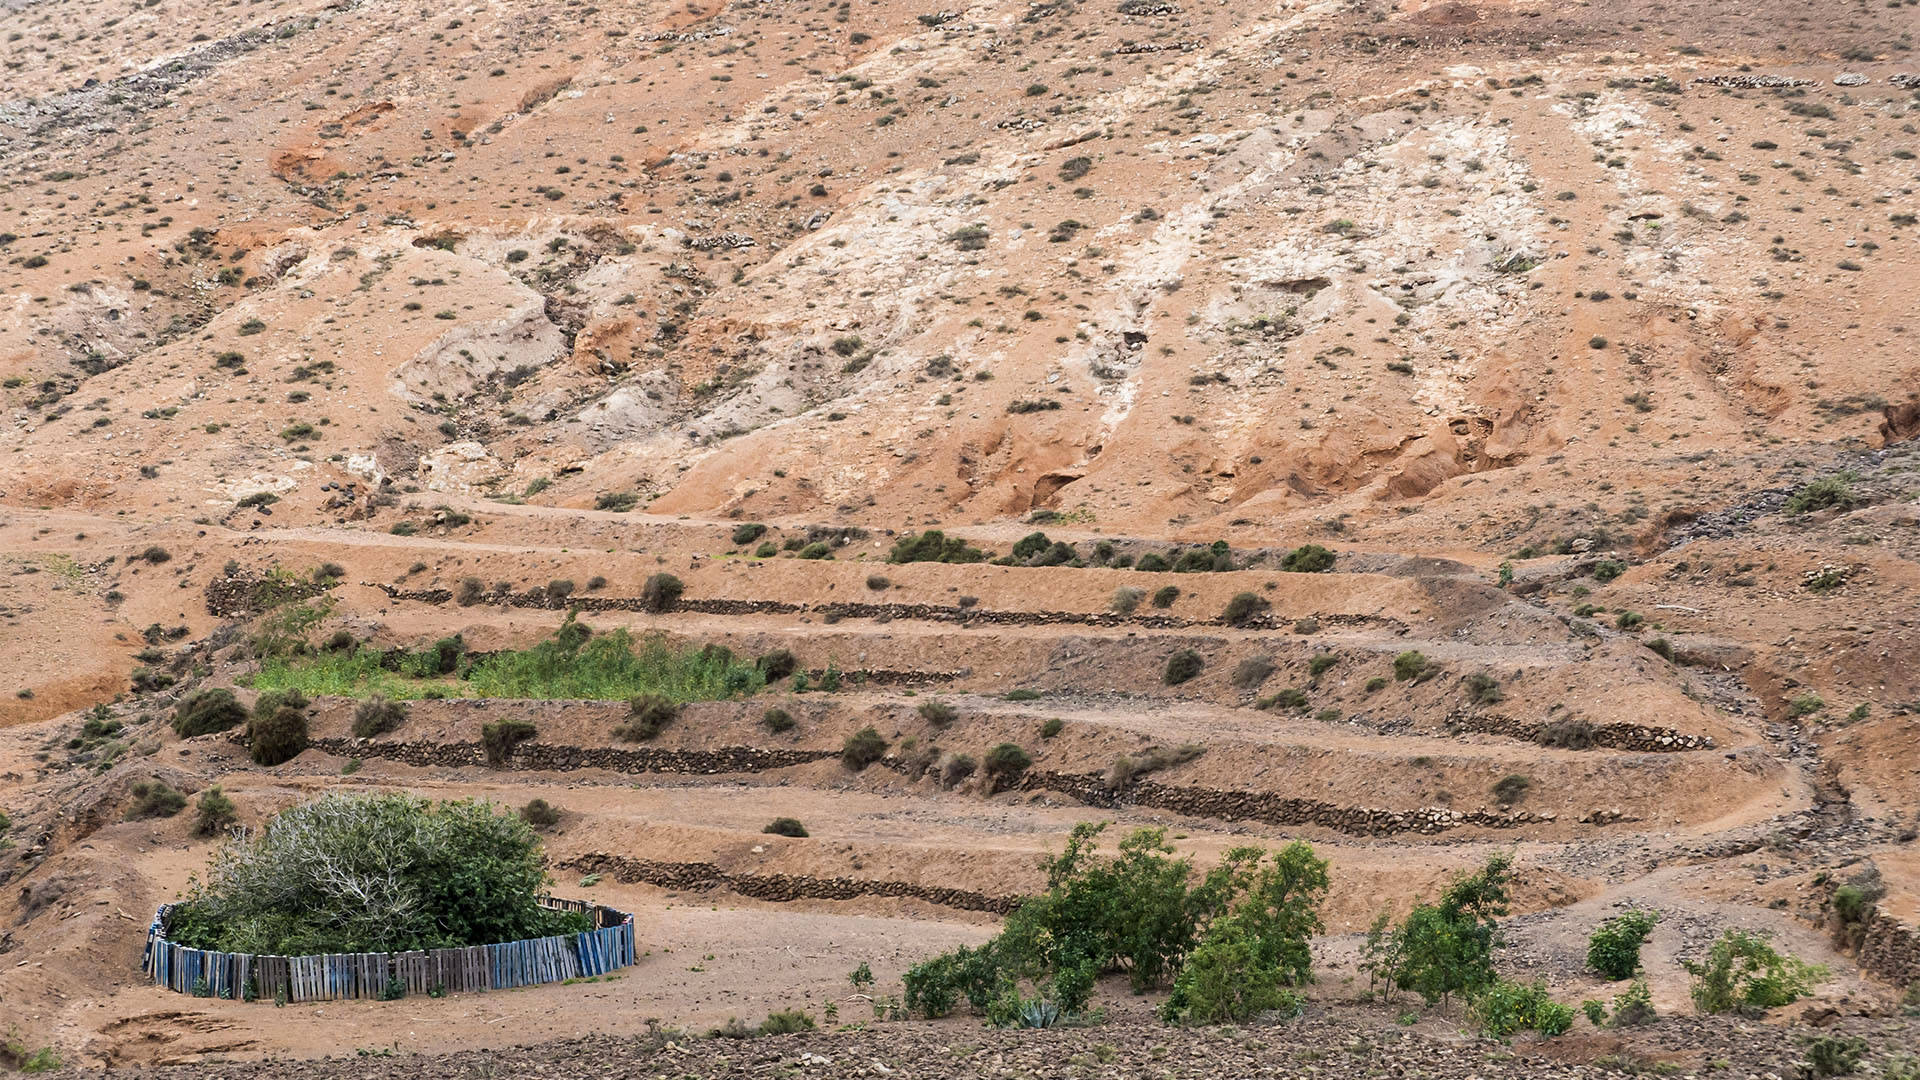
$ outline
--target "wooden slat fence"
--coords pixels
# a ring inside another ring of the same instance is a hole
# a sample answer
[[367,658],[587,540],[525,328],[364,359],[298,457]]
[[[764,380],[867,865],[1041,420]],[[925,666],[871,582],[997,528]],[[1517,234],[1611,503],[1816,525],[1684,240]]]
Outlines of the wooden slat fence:
[[544,897],[538,902],[552,910],[588,914],[593,929],[581,933],[489,945],[391,953],[329,954],[295,957],[270,956],[192,949],[166,940],[166,923],[172,905],[161,905],[149,927],[141,968],[157,984],[178,992],[210,997],[248,1000],[281,998],[293,1002],[350,999],[379,999],[396,980],[408,994],[506,989],[602,975],[637,962],[633,915],[586,901]]

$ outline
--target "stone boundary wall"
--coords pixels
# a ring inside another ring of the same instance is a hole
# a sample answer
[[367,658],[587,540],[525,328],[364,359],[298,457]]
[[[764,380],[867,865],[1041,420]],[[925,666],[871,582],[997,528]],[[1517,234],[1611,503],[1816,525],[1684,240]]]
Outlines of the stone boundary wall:
[[[766,771],[840,757],[838,750],[766,749],[742,745],[703,750],[686,750],[652,747],[581,747],[529,742],[514,747],[505,769],[566,771],[591,768],[634,773],[649,772],[704,775]],[[344,757],[377,758],[411,765],[457,767],[489,765],[484,748],[479,742],[440,743],[367,740],[344,737],[310,739],[309,748]]]
[[[1660,753],[1697,751],[1716,748],[1716,742],[1711,736],[1687,734],[1674,729],[1619,723],[1595,726],[1591,729],[1592,747],[1631,752]],[[1485,716],[1461,711],[1448,717],[1448,724],[1473,733],[1508,737],[1527,742],[1537,742],[1546,725],[1504,716]]]
[[1856,955],[1857,962],[1861,968],[1900,987],[1920,986],[1920,931],[1883,914],[1876,912],[1867,925]]
[[[725,615],[816,613],[824,618],[898,619],[972,624],[1033,626],[1060,625],[1178,629],[1229,626],[1223,618],[1195,619],[1153,614],[1121,614],[1113,612],[1005,611],[947,605],[834,602],[812,605],[770,600],[681,599],[665,612]],[[642,598],[574,595],[563,598],[548,597],[542,590],[522,593],[489,594],[482,603],[561,611],[577,608],[583,612],[625,611],[651,613]],[[384,592],[391,600],[443,605],[454,599],[450,589],[406,590],[385,583],[363,582]],[[1399,626],[1398,621],[1373,615],[1337,614],[1317,617],[1322,624],[1360,626]],[[1260,614],[1246,620],[1237,628],[1252,630],[1290,629],[1294,620],[1273,614]]]
[[[1464,826],[1511,829],[1554,822],[1557,815],[1435,808],[1400,811],[1347,806],[1265,792],[1222,790],[1138,781],[1116,791],[1107,789],[1104,772],[1069,773],[1031,769],[1018,783],[1019,790],[1055,792],[1096,807],[1113,808],[1131,805],[1161,809],[1190,816],[1226,820],[1251,820],[1287,827],[1313,825],[1356,836],[1381,837],[1409,833],[1432,835]],[[715,775],[766,771],[840,758],[839,751],[815,749],[765,749],[749,746],[729,746],[706,750],[568,746],[526,742],[514,748],[504,769],[565,771],[592,768],[631,773],[654,772],[687,775]],[[484,748],[478,742],[438,743],[383,741],[330,737],[311,740],[308,747],[342,757],[380,758],[417,766],[486,767]],[[906,764],[889,758],[879,764],[904,773]]]
[[1313,825],[1356,836],[1386,836],[1405,833],[1436,834],[1463,826],[1508,829],[1553,822],[1557,815],[1522,812],[1462,811],[1438,808],[1399,811],[1347,806],[1265,792],[1222,790],[1164,784],[1144,779],[1115,791],[1107,787],[1104,773],[1063,773],[1037,770],[1026,773],[1018,786],[1023,790],[1043,789],[1070,795],[1090,805],[1113,808],[1130,804],[1167,810],[1190,816],[1229,820],[1254,820],[1285,827]]
[[708,863],[658,862],[593,851],[559,865],[566,870],[609,875],[622,883],[652,885],[669,889],[692,890],[722,888],[753,899],[782,902],[805,899],[848,900],[863,897],[914,898],[951,908],[1005,915],[1016,907],[1025,897],[993,896],[973,891],[907,882],[839,877],[823,878],[802,875],[730,873]]

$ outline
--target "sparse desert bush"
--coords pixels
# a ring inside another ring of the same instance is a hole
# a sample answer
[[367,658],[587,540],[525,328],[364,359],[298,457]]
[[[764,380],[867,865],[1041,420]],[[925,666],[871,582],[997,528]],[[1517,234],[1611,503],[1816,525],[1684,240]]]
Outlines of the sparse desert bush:
[[945,728],[957,719],[957,710],[948,703],[937,700],[928,700],[920,704],[916,711],[921,718],[937,728]]
[[842,754],[843,763],[851,770],[860,771],[881,759],[888,749],[888,742],[870,725],[847,737],[843,745]]
[[762,716],[761,723],[769,732],[778,734],[790,730],[796,726],[796,722],[788,711],[782,708],[774,707],[766,710]]
[[1012,743],[1000,743],[991,748],[984,757],[983,772],[994,788],[1009,786],[1028,770],[1031,765],[1031,757],[1022,747]]
[[763,833],[794,838],[805,838],[809,836],[809,832],[799,820],[791,817],[780,817],[775,819],[762,829]]
[[756,541],[767,532],[767,528],[764,524],[756,523],[745,523],[735,527],[731,535],[731,543],[737,547],[743,547]]
[[172,726],[182,738],[226,731],[247,721],[248,712],[227,688],[216,688],[196,692],[177,704]]
[[1590,748],[1594,745],[1595,735],[1593,725],[1586,719],[1574,716],[1564,716],[1542,725],[1535,740],[1542,745],[1559,748],[1581,750]]
[[1180,587],[1172,585],[1166,585],[1155,591],[1151,599],[1152,606],[1157,609],[1166,609],[1171,607],[1181,594]]
[[173,816],[185,808],[187,801],[185,796],[162,780],[156,778],[137,782],[131,788],[133,801],[126,813],[126,820],[137,820]]
[[1336,560],[1336,554],[1326,547],[1316,544],[1307,544],[1296,548],[1283,557],[1280,566],[1281,570],[1289,572],[1317,573],[1331,570]]
[[1243,591],[1234,595],[1223,610],[1222,619],[1228,626],[1243,627],[1270,607],[1270,603],[1264,598],[1252,592]]
[[1163,669],[1162,678],[1163,683],[1169,686],[1178,685],[1190,680],[1200,674],[1204,667],[1204,659],[1192,649],[1185,649],[1175,653],[1168,658]]
[[791,651],[786,649],[777,649],[762,655],[756,660],[755,665],[766,681],[770,683],[791,676],[797,668],[797,659]]
[[496,769],[505,766],[514,750],[518,745],[535,737],[538,733],[535,725],[526,721],[507,719],[483,724],[481,730],[481,740],[489,764]]
[[211,836],[224,832],[237,821],[237,809],[232,800],[224,795],[219,784],[203,789],[196,803],[195,831],[198,835]]
[[520,809],[520,816],[528,825],[537,829],[550,828],[558,824],[561,819],[561,811],[542,798],[534,798],[527,803]]
[[1428,661],[1424,654],[1416,650],[1410,650],[1398,654],[1393,663],[1394,678],[1399,681],[1408,681],[1418,679],[1429,670]]
[[665,727],[678,717],[681,708],[680,704],[660,694],[640,694],[629,699],[629,720],[613,729],[614,737],[623,741],[636,742],[649,741],[658,736]]
[[949,537],[938,530],[928,530],[922,533],[902,535],[895,543],[888,555],[888,563],[932,562],[953,563],[976,563],[986,561],[987,552],[972,546],[959,537]]
[[1527,777],[1516,774],[1511,774],[1494,783],[1491,790],[1496,802],[1503,807],[1511,806],[1521,801],[1531,787],[1531,780]]
[[671,610],[678,601],[684,589],[682,581],[674,575],[662,572],[650,575],[643,584],[641,598],[644,609],[649,612],[659,613]]
[[1488,705],[1497,703],[1503,699],[1503,693],[1497,679],[1490,674],[1483,672],[1471,673],[1463,682],[1469,699],[1475,705]]
[[470,576],[462,579],[455,593],[456,602],[463,607],[469,607],[479,603],[485,595],[485,585],[479,578]]
[[973,775],[977,770],[977,763],[972,756],[965,754],[954,754],[945,759],[941,767],[940,782],[942,787],[950,789]]
[[1297,688],[1285,688],[1257,703],[1259,707],[1265,709],[1278,709],[1294,712],[1302,712],[1310,707],[1310,700],[1305,692]]
[[1796,490],[1786,503],[1784,508],[1788,514],[1801,515],[1829,508],[1848,509],[1855,505],[1856,499],[1851,484],[1859,478],[1853,472],[1842,472],[1811,481]]
[[353,722],[353,733],[356,738],[370,738],[396,729],[404,723],[408,716],[408,708],[403,704],[377,695],[356,705]]
[[1122,586],[1114,590],[1109,603],[1109,609],[1117,614],[1131,615],[1145,597],[1144,590],[1128,586]]
[[296,691],[290,691],[286,697],[278,697],[271,693],[262,695],[248,724],[247,741],[250,756],[255,763],[265,766],[279,765],[297,756],[308,747],[309,733],[306,699]]
[[1270,657],[1259,656],[1245,658],[1237,664],[1230,676],[1230,683],[1237,688],[1244,690],[1256,689],[1269,677],[1274,669],[1274,664]]

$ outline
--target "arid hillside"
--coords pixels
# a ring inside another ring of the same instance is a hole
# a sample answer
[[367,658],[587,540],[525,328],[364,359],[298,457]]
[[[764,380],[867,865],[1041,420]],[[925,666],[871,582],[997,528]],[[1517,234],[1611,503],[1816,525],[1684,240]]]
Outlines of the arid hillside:
[[[1310,1024],[1274,1041],[1304,1055],[1341,1024],[1399,1039],[1356,966],[1364,931],[1499,851],[1519,867],[1502,968],[1571,1002],[1615,993],[1584,966],[1585,933],[1628,905],[1660,908],[1647,977],[1665,1028],[1587,1030],[1528,1047],[1558,1067],[1783,1070],[1816,1023],[1895,1048],[1920,1035],[1920,809],[1920,0],[1692,2],[1058,0],[942,8],[883,0],[406,6],[383,0],[11,0],[0,25],[0,884],[0,1035],[90,1066],[502,1048],[554,1037],[647,1036],[554,1047],[585,1074],[630,1053],[676,1055],[649,1021],[697,1030],[794,1006],[865,1022],[915,961],[987,937],[1079,821],[1162,827],[1203,866],[1237,846],[1307,839],[1332,863]],[[139,977],[143,931],[219,840],[151,802],[155,781],[191,798],[219,785],[247,825],[324,790],[394,790],[560,807],[543,836],[556,890],[640,912],[643,964],[622,981],[430,1000],[272,1007],[168,994]],[[566,618],[670,653],[761,660],[726,692],[672,691],[675,717],[635,735],[637,706],[578,686],[487,690],[474,668],[553,638]],[[1693,1013],[1686,963],[1728,927],[1765,930],[1830,977],[1755,1038]],[[311,695],[305,752],[257,765],[241,731],[183,736],[171,722],[197,692],[298,686]],[[938,1076],[940,1040],[978,1036],[965,1019],[874,1024],[843,1051]],[[1420,1014],[1417,1031],[1468,1073],[1491,1064],[1453,1006]],[[1112,979],[1101,987],[1126,1058],[1155,1045],[1148,1009]],[[412,701],[396,729],[356,736],[355,711],[376,692]],[[480,730],[506,717],[537,733],[490,761]],[[879,983],[849,999],[846,972],[867,962]],[[871,761],[845,751],[870,729],[883,745]]]

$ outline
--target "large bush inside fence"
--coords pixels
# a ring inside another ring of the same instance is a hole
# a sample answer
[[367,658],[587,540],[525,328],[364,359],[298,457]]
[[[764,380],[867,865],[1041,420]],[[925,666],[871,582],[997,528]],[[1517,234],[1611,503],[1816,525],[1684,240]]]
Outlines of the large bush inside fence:
[[586,915],[543,908],[537,901],[547,883],[538,839],[525,822],[502,806],[472,801],[433,802],[396,794],[365,796],[329,796],[285,810],[256,831],[236,834],[213,857],[204,880],[196,880],[168,916],[167,939],[186,947],[226,952],[285,955],[382,952],[459,947],[529,939],[592,930]]

